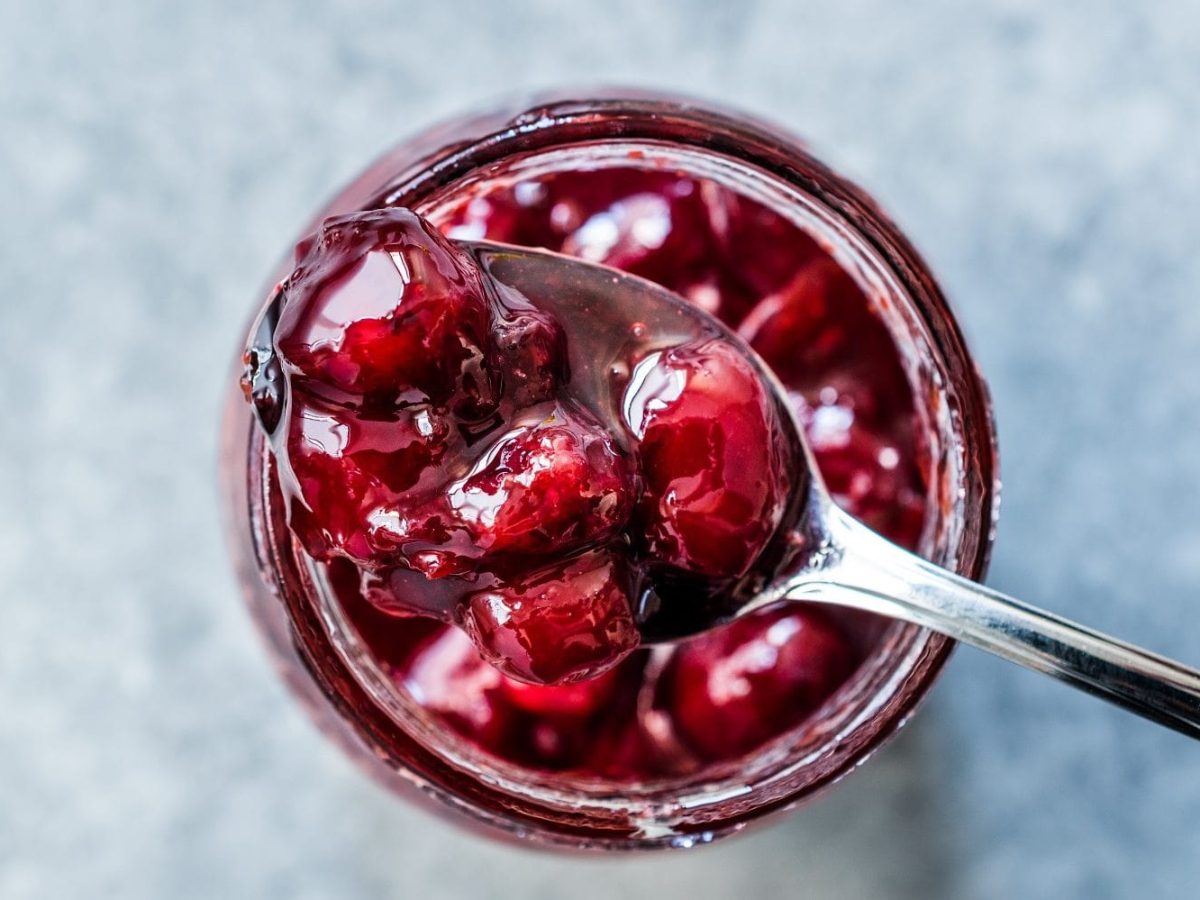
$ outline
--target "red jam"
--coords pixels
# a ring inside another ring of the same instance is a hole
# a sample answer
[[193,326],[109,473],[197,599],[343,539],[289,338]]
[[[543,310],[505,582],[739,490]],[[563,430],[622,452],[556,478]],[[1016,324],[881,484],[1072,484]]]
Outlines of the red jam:
[[[623,424],[572,391],[560,325],[545,312],[498,298],[464,254],[409,212],[383,209],[334,220],[301,247],[274,338],[291,388],[281,434],[291,526],[308,553],[326,565],[346,612],[386,671],[433,716],[483,749],[522,766],[628,780],[674,774],[742,755],[800,724],[850,675],[860,659],[852,627],[817,610],[794,608],[756,613],[670,650],[638,651],[633,611],[647,582],[679,576],[696,591],[718,591],[750,571],[777,528],[788,486],[776,449],[776,429],[760,385],[736,350],[720,342],[680,347],[632,360]],[[712,312],[745,337],[788,387],[827,483],[841,505],[889,538],[915,548],[926,505],[912,399],[895,345],[854,280],[807,234],[778,215],[717,185],[669,172],[628,168],[551,175],[473,197],[437,224],[450,236],[544,247],[652,278]]]

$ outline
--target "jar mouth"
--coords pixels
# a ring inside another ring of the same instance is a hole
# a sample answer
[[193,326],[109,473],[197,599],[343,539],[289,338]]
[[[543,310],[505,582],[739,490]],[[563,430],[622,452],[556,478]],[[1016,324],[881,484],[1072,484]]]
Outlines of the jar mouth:
[[[487,184],[569,169],[660,165],[719,183],[779,213],[809,233],[855,279],[893,335],[918,403],[917,412],[929,441],[929,510],[919,549],[934,562],[975,579],[984,575],[996,511],[995,440],[988,396],[945,301],[924,264],[891,223],[860,192],[807,155],[791,140],[715,113],[670,106],[677,123],[664,132],[660,103],[641,100],[618,105],[626,119],[618,137],[587,125],[589,116],[578,103],[529,111],[509,121],[507,128],[424,161],[377,192],[362,205],[403,204],[435,220],[449,201]],[[301,572],[313,631],[297,641],[301,656],[329,699],[344,706],[336,682],[351,678],[364,698],[415,745],[407,759],[381,753],[377,735],[358,733],[355,740],[392,771],[378,774],[391,783],[402,780],[493,826],[539,843],[620,849],[691,846],[740,830],[753,819],[794,804],[846,775],[905,722],[944,664],[954,643],[927,630],[893,621],[880,629],[856,673],[803,723],[745,756],[705,767],[693,775],[635,783],[536,771],[505,762],[462,739],[425,712],[388,677],[359,639],[317,566],[287,538],[286,528],[275,532],[291,549],[287,566]],[[260,471],[265,518],[278,518],[279,491],[270,484],[270,460],[262,441],[251,434],[252,471]],[[315,654],[308,647],[323,641],[334,653]],[[346,194],[327,213],[346,208]],[[545,145],[526,139],[536,132]],[[641,135],[629,122],[642,122]]]

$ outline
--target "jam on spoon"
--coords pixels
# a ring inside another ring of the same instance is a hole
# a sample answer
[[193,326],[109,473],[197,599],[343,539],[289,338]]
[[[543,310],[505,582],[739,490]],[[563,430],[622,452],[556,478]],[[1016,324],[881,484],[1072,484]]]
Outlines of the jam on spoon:
[[[486,659],[510,677],[538,684],[563,684],[595,677],[616,664],[640,644],[634,615],[649,606],[715,604],[750,583],[752,569],[777,531],[791,487],[783,408],[763,385],[760,373],[717,323],[658,288],[671,302],[642,305],[647,284],[599,267],[562,267],[559,256],[453,245],[410,211],[390,208],[329,221],[304,248],[295,272],[283,283],[270,345],[255,346],[250,387],[266,422],[286,407],[275,435],[292,530],[316,560],[348,559],[359,568],[370,600],[388,611],[430,615],[460,625]],[[264,387],[263,375],[274,367],[283,375]]]

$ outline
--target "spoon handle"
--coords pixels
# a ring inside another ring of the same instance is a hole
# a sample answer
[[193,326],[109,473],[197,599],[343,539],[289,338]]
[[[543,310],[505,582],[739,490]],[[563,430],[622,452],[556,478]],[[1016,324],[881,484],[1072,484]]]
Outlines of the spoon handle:
[[1026,667],[1050,675],[1179,732],[1200,740],[1200,671],[1025,604],[942,569],[894,545],[840,511],[829,510],[827,522],[830,549],[819,564],[810,567],[768,593],[775,597],[831,603],[863,609],[923,626]]

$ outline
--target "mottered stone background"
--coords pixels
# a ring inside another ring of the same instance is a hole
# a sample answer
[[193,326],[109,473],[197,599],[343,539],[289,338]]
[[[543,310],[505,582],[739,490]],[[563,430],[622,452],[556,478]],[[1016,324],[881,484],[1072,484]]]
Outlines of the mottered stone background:
[[554,898],[776,896],[844,898],[1194,898],[1200,870],[1200,746],[974,651],[960,651],[912,727],[848,781],[791,819],[719,847],[668,856],[599,860],[536,855],[474,838],[382,794],[315,733],[270,671],[239,601],[218,528],[213,463],[221,380],[260,280],[301,221],[335,188],[397,137],[501,93],[565,83],[612,82],[689,90],[780,120],[880,197],[940,272],[996,394],[1006,491],[992,584],[1197,664],[1200,651],[1200,9],[1186,3],[1010,0],[920,2],[514,2],[81,2],[9,0],[0,4],[0,610],[0,894],[3,898]]

